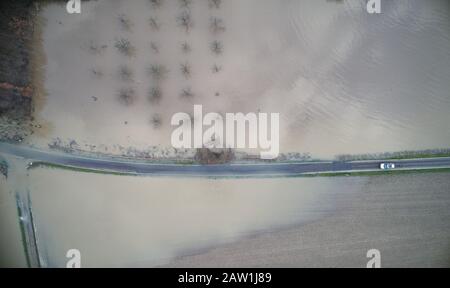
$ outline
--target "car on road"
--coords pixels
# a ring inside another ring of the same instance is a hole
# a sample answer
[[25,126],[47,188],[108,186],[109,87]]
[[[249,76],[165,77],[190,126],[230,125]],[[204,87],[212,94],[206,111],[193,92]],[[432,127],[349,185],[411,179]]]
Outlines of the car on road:
[[393,163],[380,163],[380,169],[384,170],[393,169],[395,168],[395,164]]

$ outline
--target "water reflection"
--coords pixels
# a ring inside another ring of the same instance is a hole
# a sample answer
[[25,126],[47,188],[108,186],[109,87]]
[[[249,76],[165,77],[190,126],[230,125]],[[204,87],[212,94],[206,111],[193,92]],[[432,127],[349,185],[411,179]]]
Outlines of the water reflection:
[[[85,14],[81,17],[68,17],[62,8],[53,4],[44,9],[41,16],[47,19],[43,35],[43,44],[47,60],[45,88],[49,94],[41,116],[51,129],[48,135],[29,140],[45,146],[50,138],[76,139],[83,150],[92,145],[106,144],[109,152],[114,151],[114,144],[142,148],[152,145],[170,146],[170,118],[176,111],[192,112],[192,103],[202,104],[206,110],[217,112],[245,112],[258,111],[279,112],[281,116],[281,151],[311,152],[315,156],[329,157],[341,153],[362,153],[447,147],[450,142],[450,99],[449,94],[450,86],[450,2],[443,0],[422,1],[416,0],[382,1],[382,14],[370,15],[365,11],[365,1],[318,1],[314,0],[290,1],[257,0],[247,1],[223,1],[220,9],[212,10],[202,1],[194,1],[191,8],[194,25],[188,34],[177,25],[176,16],[180,8],[172,0],[163,8],[155,10],[143,0],[131,3],[127,1],[98,1],[85,3]],[[156,84],[147,73],[148,65],[157,63],[167,68],[166,79],[159,83],[162,97],[156,106],[147,101],[148,90]],[[133,86],[134,104],[125,107],[119,104],[116,97],[123,85]],[[114,40],[127,38],[137,50],[132,58],[116,52]],[[208,20],[213,16],[221,18],[226,29],[217,37],[208,28]],[[124,83],[116,74],[122,64],[133,70],[133,79]],[[223,45],[223,52],[218,56],[210,52],[210,42],[218,37]],[[125,15],[133,24],[129,30],[120,29],[117,15]],[[147,24],[149,15],[157,16],[162,24],[156,32]],[[193,74],[187,79],[179,73],[180,65],[187,62]],[[155,130],[149,121],[154,113],[160,115],[161,124]],[[180,98],[180,94],[187,86],[194,96],[190,101]],[[91,69],[102,69],[102,77],[92,77]],[[181,47],[188,42],[191,49],[187,55]],[[215,64],[221,67],[220,73],[213,73],[211,69]],[[88,48],[92,46],[103,48],[94,53]],[[150,44],[158,45],[158,53],[154,53]]]

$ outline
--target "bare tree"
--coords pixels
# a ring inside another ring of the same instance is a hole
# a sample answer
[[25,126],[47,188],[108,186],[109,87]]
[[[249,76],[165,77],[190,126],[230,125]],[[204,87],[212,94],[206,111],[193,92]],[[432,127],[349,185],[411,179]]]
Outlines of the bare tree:
[[89,52],[92,54],[97,55],[101,54],[106,50],[107,46],[108,45],[98,45],[91,41],[89,45]]
[[129,67],[125,65],[121,65],[119,68],[119,75],[122,80],[127,81],[131,81],[133,77],[133,73],[131,69]]
[[91,71],[92,75],[96,78],[102,78],[103,76],[103,71],[98,68],[92,68]]
[[153,8],[161,8],[161,7],[163,4],[164,0],[149,0],[149,1]]
[[218,73],[222,70],[222,66],[215,64],[214,64],[212,68],[212,72],[214,73]]
[[133,25],[131,20],[124,14],[123,13],[119,15],[119,23],[123,30],[128,31],[130,31],[132,26]]
[[159,30],[161,25],[158,19],[154,17],[150,17],[149,20],[149,24],[152,29],[152,30],[157,31]]
[[151,75],[154,80],[160,80],[165,78],[168,72],[168,70],[164,65],[156,64],[152,64],[148,69],[148,73]]
[[124,105],[127,106],[129,106],[134,102],[135,98],[135,93],[134,89],[130,88],[124,88],[119,91],[119,102]]
[[223,46],[222,42],[216,40],[211,43],[211,50],[214,54],[218,55],[222,53],[223,51]]
[[209,6],[210,8],[214,8],[219,9],[221,5],[221,0],[209,0]]
[[159,114],[155,114],[151,117],[150,121],[153,126],[153,128],[157,129],[161,127],[162,123],[162,118]]
[[210,20],[210,28],[213,33],[217,34],[225,31],[225,27],[224,23],[222,19],[217,17],[212,17]]
[[158,104],[162,98],[162,92],[160,88],[158,87],[152,87],[149,91],[148,97],[149,101],[153,104]]
[[192,0],[178,0],[180,4],[181,8],[189,8],[192,3]]
[[190,88],[186,88],[182,90],[180,96],[184,98],[192,98],[194,95],[191,90]]
[[131,44],[129,40],[125,38],[119,38],[121,39],[116,40],[115,46],[118,50],[121,53],[127,56],[129,56],[133,55],[135,49],[134,48]]
[[189,78],[191,75],[191,68],[190,64],[186,62],[186,63],[180,65],[180,69],[182,74],[185,78]]
[[193,22],[190,14],[188,11],[184,11],[178,16],[177,20],[179,25],[184,29],[185,29],[186,33],[188,33],[192,27],[193,26]]
[[151,43],[150,41],[150,46],[151,50],[155,53],[159,53],[159,47],[156,43],[152,41]]
[[187,42],[183,42],[185,43],[182,43],[181,48],[183,53],[187,53],[191,52],[191,47]]

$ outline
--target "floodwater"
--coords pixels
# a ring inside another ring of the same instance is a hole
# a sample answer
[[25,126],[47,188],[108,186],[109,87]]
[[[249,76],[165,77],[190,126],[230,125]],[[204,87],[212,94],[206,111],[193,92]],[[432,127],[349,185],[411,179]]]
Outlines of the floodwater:
[[[126,148],[170,147],[170,117],[177,112],[193,113],[193,104],[202,104],[205,112],[280,112],[280,151],[310,152],[314,157],[329,157],[341,153],[359,153],[448,147],[450,142],[450,2],[445,0],[408,0],[382,1],[382,14],[370,16],[365,9],[365,1],[310,1],[235,0],[223,1],[219,9],[209,7],[207,1],[194,0],[188,9],[180,7],[179,1],[163,1],[162,7],[153,7],[148,0],[82,1],[82,14],[68,15],[62,4],[45,4],[39,14],[41,26],[36,29],[35,78],[39,97],[34,98],[37,122],[42,125],[27,142],[45,148],[56,136],[67,142],[75,139],[80,149],[119,153],[118,144]],[[263,266],[364,266],[367,249],[379,248],[391,266],[449,266],[449,174],[384,177],[249,179],[156,178],[102,175],[36,168],[26,175],[24,164],[18,169],[13,160],[9,179],[0,177],[1,266],[25,266],[14,195],[19,189],[30,190],[40,255],[48,266],[65,267],[66,251],[74,248],[81,250],[82,266]],[[180,24],[180,15],[189,10],[193,24],[188,33]],[[132,45],[127,56],[115,47],[122,38]],[[211,31],[211,19],[218,20],[218,32]],[[159,78],[148,71],[152,66],[161,73]],[[153,88],[160,91],[148,99]],[[120,98],[121,91],[134,91]],[[183,68],[189,67],[189,75],[183,74]]]
[[270,232],[243,239],[193,255],[189,255],[176,259],[166,266],[175,267],[356,267],[363,268],[371,258],[366,257],[369,250],[376,249],[380,252],[381,267],[450,267],[450,179],[447,173],[435,173],[395,176],[368,177],[349,180],[364,183],[364,187],[356,192],[352,191],[343,192],[348,188],[348,181],[335,182],[336,186],[334,192],[341,203],[335,213],[321,219],[274,232]]
[[[50,267],[64,267],[67,261],[66,252],[73,248],[80,250],[82,257],[82,263],[85,267],[98,266],[118,267],[163,265],[180,256],[195,254],[213,247],[264,232],[272,231],[316,220],[331,214],[340,204],[340,197],[361,188],[362,182],[342,179],[211,179],[117,176],[82,173],[43,168],[30,171],[30,187],[34,217],[41,256]],[[333,184],[345,183],[340,196]]]
[[[51,4],[44,7],[39,15],[43,18],[42,40],[44,59],[40,61],[44,67],[43,97],[34,100],[40,103],[36,116],[45,132],[27,140],[33,144],[44,146],[57,136],[65,141],[76,140],[82,149],[90,150],[96,144],[97,150],[118,153],[116,145],[141,149],[151,146],[170,147],[170,117],[177,112],[193,113],[193,104],[202,104],[206,112],[280,112],[280,151],[311,152],[315,157],[328,157],[342,153],[359,153],[448,147],[450,142],[450,15],[450,2],[445,0],[410,0],[382,1],[382,14],[367,14],[364,1],[354,0],[345,1],[307,0],[303,1],[239,0],[223,1],[219,9],[209,7],[207,1],[193,1],[189,8],[192,24],[188,32],[181,27],[178,17],[187,9],[181,8],[178,1],[164,1],[160,8],[153,7],[147,0],[125,1],[102,1],[83,2],[81,14],[67,15],[64,5]],[[129,57],[119,52],[115,45],[121,38],[129,40],[132,47]],[[163,77],[157,79],[148,73],[150,65],[161,68]],[[135,91],[129,101],[119,101],[120,90]],[[152,88],[160,88],[159,101],[149,101],[148,95]],[[221,51],[215,55],[211,50],[213,41],[218,41]],[[211,21],[218,18],[220,30],[211,31]],[[189,67],[190,75],[185,77],[181,71],[182,64]],[[183,52],[183,43],[187,43],[191,51]],[[155,20],[158,27],[149,25],[151,19]]]
[[49,267],[64,267],[67,261],[66,252],[70,249],[79,249],[83,267],[130,267],[177,266],[187,267],[200,266],[225,267],[234,266],[339,266],[365,267],[367,250],[375,248],[380,250],[384,267],[437,266],[449,267],[450,263],[450,194],[448,173],[363,177],[252,179],[233,179],[163,178],[101,175],[42,168],[31,170],[29,182],[40,256]]

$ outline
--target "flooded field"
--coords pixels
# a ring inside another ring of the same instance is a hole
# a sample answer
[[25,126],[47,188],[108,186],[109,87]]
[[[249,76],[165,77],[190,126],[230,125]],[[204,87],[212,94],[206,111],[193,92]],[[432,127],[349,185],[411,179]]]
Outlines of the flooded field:
[[[171,116],[183,111],[193,116],[194,103],[203,105],[203,112],[233,113],[263,112],[280,114],[280,152],[311,153],[313,158],[330,158],[338,154],[355,154],[450,147],[450,0],[382,0],[382,14],[367,14],[365,0],[246,0],[195,0],[189,1],[99,0],[82,2],[82,14],[68,14],[64,3],[41,3],[35,24],[30,64],[34,91],[32,133],[23,143],[40,148],[67,148],[64,152],[77,150],[134,156],[130,151],[151,151],[151,157],[171,157]],[[2,154],[6,161],[0,172],[0,266],[27,266],[16,196],[30,197],[34,222],[25,217],[26,229],[36,228],[37,249],[43,266],[64,267],[67,261],[66,252],[70,249],[80,249],[83,267],[200,266],[365,266],[367,249],[381,250],[384,266],[450,266],[450,178],[444,173],[360,177],[227,179],[146,177],[118,176],[45,168],[26,169],[29,161]]]
[[[374,249],[380,250],[381,260],[381,267],[450,267],[450,179],[447,173],[420,175],[386,176],[346,179],[341,182],[334,182],[335,188],[334,192],[340,201],[339,208],[331,215],[322,219],[275,232],[271,232],[238,241],[197,254],[178,258],[167,266],[174,267],[357,267],[364,268],[369,260],[366,256],[367,250]],[[347,185],[353,181],[362,184],[361,190],[354,193]]]
[[195,0],[183,8],[178,1],[163,1],[161,6],[152,5],[149,1],[102,1],[83,2],[82,14],[67,15],[64,5],[48,4],[40,13],[42,24],[40,42],[43,53],[36,53],[35,61],[43,66],[42,88],[35,117],[43,124],[28,142],[45,147],[58,136],[64,143],[76,144],[79,149],[118,153],[127,148],[147,149],[150,145],[162,148],[170,146],[170,117],[176,112],[192,113],[193,104],[203,104],[205,111],[221,112],[280,112],[280,151],[310,152],[315,157],[328,157],[342,153],[361,153],[448,147],[450,142],[450,70],[450,3],[445,0],[421,1],[417,0],[383,1],[382,14],[372,16],[365,11],[365,1],[274,1],[268,0],[224,1],[217,7],[206,1]]
[[[333,212],[339,202],[339,195],[333,193],[332,181],[324,179],[319,180],[307,179],[213,180],[190,178],[165,178],[118,176],[78,173],[48,169],[37,169],[30,173],[30,188],[41,251],[50,266],[64,266],[66,262],[65,253],[69,248],[76,248],[82,251],[84,266],[152,266],[165,264],[175,257],[198,252],[205,249],[268,230],[275,230],[323,217]],[[349,183],[343,195],[359,188],[361,183]]]
[[366,177],[254,179],[235,179],[213,180],[189,178],[177,179],[100,175],[50,169],[37,169],[30,172],[30,188],[38,242],[41,256],[49,266],[65,267],[66,251],[73,248],[81,250],[83,266],[157,266],[161,265],[188,266],[363,266],[367,262],[365,254],[371,248],[381,249],[387,266],[405,266],[450,265],[450,196],[448,174],[439,174]]

